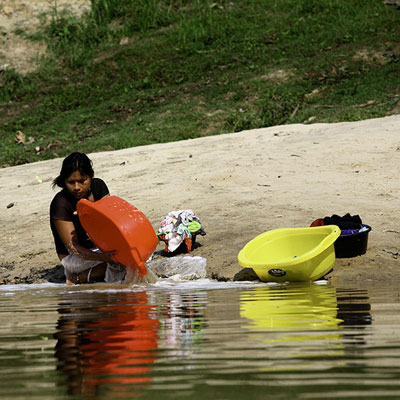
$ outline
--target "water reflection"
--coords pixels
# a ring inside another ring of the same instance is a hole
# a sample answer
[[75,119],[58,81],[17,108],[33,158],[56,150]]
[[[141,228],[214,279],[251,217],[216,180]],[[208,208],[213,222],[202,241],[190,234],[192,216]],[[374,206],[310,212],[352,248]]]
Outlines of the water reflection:
[[[263,370],[271,369],[275,370],[328,368],[343,365],[342,361],[347,353],[350,341],[353,349],[355,345],[365,344],[365,333],[362,327],[371,323],[370,308],[366,294],[355,291],[342,292],[333,287],[316,285],[299,285],[293,284],[285,287],[272,287],[256,288],[242,292],[240,297],[241,309],[241,317],[247,322],[243,327],[250,331],[250,338],[263,344],[268,347],[270,360],[274,360],[269,367]],[[357,325],[357,329],[353,334],[345,328],[349,325]],[[305,361],[311,358],[320,360],[316,363],[310,364]],[[327,356],[331,361],[327,362]]]
[[203,312],[205,306],[204,301],[199,294],[172,292],[155,294],[159,308],[161,322],[160,337],[160,341],[165,349],[168,349],[168,353],[170,357],[185,356],[190,356],[196,346],[199,345],[202,339],[202,331],[205,326],[205,322]]
[[161,288],[157,286],[127,288],[118,290],[100,287],[70,288],[64,287],[22,289],[0,287],[0,368],[4,379],[0,383],[0,397],[14,399],[33,397],[52,400],[71,398],[87,399],[138,398],[144,400],[158,398],[230,398],[234,399],[285,398],[311,399],[316,398],[400,398],[400,347],[397,333],[400,325],[399,288],[389,290],[343,289],[318,285],[256,286],[233,285],[224,290],[211,281],[206,288],[178,285]]
[[241,308],[241,317],[249,320],[248,328],[252,330],[282,330],[286,331],[299,330],[305,331],[314,330],[337,330],[340,326],[357,325],[370,325],[371,321],[369,298],[366,290],[339,290],[331,286],[313,284],[309,285],[300,285],[293,284],[286,286],[260,287],[241,292],[240,298]]
[[158,376],[163,366],[167,365],[168,370],[192,369],[191,357],[202,339],[202,330],[204,326],[203,306],[201,296],[190,293],[146,291],[146,290],[130,292],[93,292],[77,291],[65,294],[58,309],[59,317],[55,337],[57,341],[55,354],[58,361],[58,369],[64,378],[63,382],[69,394],[82,395],[86,398],[103,395],[107,391],[107,396],[130,397],[140,397],[153,381],[154,365],[158,360]]
[[[366,290],[356,289],[342,289],[337,291],[338,305],[338,312],[337,317],[343,321],[340,325],[347,328],[343,334],[343,340],[352,344],[352,349],[356,349],[367,343],[367,339],[371,334],[370,332],[366,333],[365,328],[372,323],[370,299]],[[350,352],[349,346],[347,346],[346,351]]]
[[327,330],[336,330],[342,320],[337,318],[337,304],[336,289],[331,287],[315,285],[310,285],[296,286],[292,285],[288,287],[264,287],[252,289],[241,293],[241,316],[249,320],[250,324],[248,328],[255,331],[260,330],[280,330],[289,331],[322,329]]
[[371,325],[371,313],[370,315],[371,308],[369,295],[367,290],[357,289],[337,289],[337,295],[339,307],[337,317],[343,320],[343,325],[350,326],[352,325],[357,326]]
[[59,362],[57,367],[65,374],[68,393],[73,394],[98,395],[101,385],[108,385],[108,391],[117,391],[118,397],[137,396],[146,388],[151,380],[150,371],[156,359],[157,339],[157,334],[160,324],[159,320],[155,317],[155,308],[150,304],[146,291],[127,293],[107,294],[107,302],[104,294],[82,292],[78,292],[65,296],[58,310],[59,314],[56,337],[57,341],[56,350],[56,356]]

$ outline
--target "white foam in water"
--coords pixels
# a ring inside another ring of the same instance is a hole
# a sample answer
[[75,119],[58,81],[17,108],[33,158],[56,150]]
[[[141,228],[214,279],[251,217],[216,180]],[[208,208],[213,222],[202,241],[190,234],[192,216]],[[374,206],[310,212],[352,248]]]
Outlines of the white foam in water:
[[205,258],[197,256],[185,256],[181,257],[158,258],[147,262],[147,267],[160,278],[150,286],[155,288],[187,290],[196,289],[225,289],[235,287],[244,287],[266,285],[268,284],[249,282],[222,282],[209,279],[206,278],[206,271],[207,261]]
[[[103,284],[75,286],[71,287],[64,284],[47,283],[33,284],[0,285],[0,296],[13,296],[17,291],[32,290],[39,290],[53,288],[60,288],[68,292],[79,290],[83,290],[91,292],[103,291],[112,292],[116,292],[142,290],[147,288],[160,289],[189,290],[206,290],[255,287],[266,286],[279,286],[285,285],[285,283],[242,281],[218,281],[206,278],[206,269],[207,261],[205,258],[197,256],[185,256],[181,257],[171,257],[154,259],[147,262],[147,266],[154,276],[154,281],[153,279],[147,282],[136,281],[128,286],[124,285],[120,286],[116,284],[111,286],[108,284]],[[313,283],[317,285],[327,285],[328,281],[324,280],[320,280]]]
[[157,288],[164,289],[187,290],[200,290],[198,289],[207,290],[220,289],[243,288],[255,287],[268,286],[274,286],[280,284],[274,283],[262,283],[246,281],[228,282],[217,281],[209,279],[204,278],[191,281],[185,280],[180,280],[176,277],[173,279],[161,279],[155,283],[150,286]]
[[30,290],[39,290],[51,288],[61,288],[65,287],[65,284],[51,283],[41,283],[39,284],[18,284],[4,285],[0,285],[0,296],[10,296],[15,294],[15,292]]
[[[181,291],[202,290],[217,290],[237,288],[251,288],[256,287],[279,286],[280,284],[269,282],[271,283],[260,283],[247,281],[235,282],[221,282],[208,279],[200,279],[192,281],[176,281],[168,279],[161,279],[155,283],[149,284],[135,284],[128,287],[124,286],[122,287],[115,286],[111,288],[110,286],[102,286],[99,283],[95,289],[92,285],[81,289],[87,292],[106,292],[110,293],[129,292],[148,290],[177,290]],[[69,286],[65,292],[72,292],[76,290],[72,290]]]

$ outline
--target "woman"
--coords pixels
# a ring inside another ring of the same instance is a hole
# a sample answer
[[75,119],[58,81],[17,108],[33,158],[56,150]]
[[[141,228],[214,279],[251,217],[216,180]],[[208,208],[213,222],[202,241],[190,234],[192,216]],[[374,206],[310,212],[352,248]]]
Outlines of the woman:
[[80,283],[101,282],[120,282],[125,278],[126,268],[114,262],[112,258],[114,251],[101,253],[95,246],[83,228],[76,212],[76,203],[83,198],[93,202],[109,195],[109,191],[103,180],[95,178],[91,160],[83,153],[74,152],[64,159],[60,174],[53,182],[53,185],[63,189],[54,196],[50,206],[50,224],[58,256],[64,268],[67,285]]

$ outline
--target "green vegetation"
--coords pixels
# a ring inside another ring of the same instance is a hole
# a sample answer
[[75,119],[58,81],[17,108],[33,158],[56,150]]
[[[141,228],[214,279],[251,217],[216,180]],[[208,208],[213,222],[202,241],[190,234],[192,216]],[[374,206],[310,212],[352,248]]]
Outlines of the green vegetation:
[[42,28],[31,40],[46,40],[49,52],[37,72],[23,77],[14,71],[0,71],[0,166],[13,165],[63,156],[74,150],[93,152],[171,141],[289,123],[334,122],[372,118],[389,115],[399,102],[400,52],[400,11],[380,0],[250,0],[246,1],[202,0],[92,0],[92,11],[80,19],[55,9]]

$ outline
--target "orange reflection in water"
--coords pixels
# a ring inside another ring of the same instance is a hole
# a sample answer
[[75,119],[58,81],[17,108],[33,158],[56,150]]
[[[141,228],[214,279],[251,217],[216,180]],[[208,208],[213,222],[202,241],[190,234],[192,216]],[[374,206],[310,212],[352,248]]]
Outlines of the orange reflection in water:
[[[59,369],[63,371],[67,377],[68,392],[74,394],[95,395],[101,387],[107,386],[107,390],[120,397],[135,396],[140,396],[141,390],[145,388],[151,380],[149,373],[156,358],[154,350],[157,349],[157,334],[160,323],[153,315],[154,306],[148,304],[148,297],[146,291],[126,294],[119,293],[117,297],[104,300],[104,294],[100,305],[98,294],[92,293],[78,294],[69,298],[68,306],[59,309],[60,316],[58,325],[56,355],[60,362]],[[76,305],[71,301],[74,296],[78,299]]]

